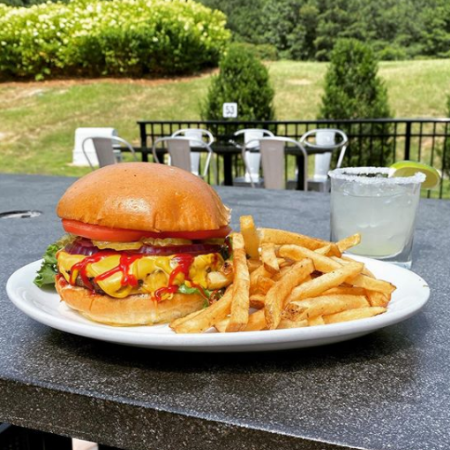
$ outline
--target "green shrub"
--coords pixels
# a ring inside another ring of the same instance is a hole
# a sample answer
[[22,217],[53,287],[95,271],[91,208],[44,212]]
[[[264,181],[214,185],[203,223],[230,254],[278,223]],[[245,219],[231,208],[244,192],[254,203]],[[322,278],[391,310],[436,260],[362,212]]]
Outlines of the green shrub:
[[229,48],[227,53],[219,64],[220,73],[212,79],[205,102],[202,108],[201,115],[204,120],[222,120],[223,102],[236,102],[238,106],[238,120],[242,121],[261,120],[274,120],[273,96],[274,91],[270,83],[268,70],[254,55],[251,51],[244,46],[237,44],[233,44]]
[[[331,61],[325,79],[325,90],[320,111],[320,118],[331,119],[346,119],[385,118],[391,116],[388,101],[387,90],[381,79],[377,76],[378,64],[373,51],[369,46],[353,39],[343,39],[337,41],[331,55]],[[389,133],[388,127],[384,124],[369,125],[361,126],[362,133],[373,136],[349,144],[349,148],[346,154],[346,162],[350,165],[374,165],[387,164],[392,149],[388,138],[382,136]],[[360,157],[358,150],[362,152]]]
[[278,61],[278,52],[275,46],[268,44],[259,44],[241,43],[241,45],[246,48],[253,53],[254,56],[261,60],[266,61]]
[[377,46],[375,43],[375,49],[376,55],[379,60],[387,61],[391,61],[404,60],[409,58],[408,54],[404,48],[393,45],[390,45],[383,43],[380,45],[381,49],[377,51]]
[[216,65],[229,40],[229,31],[224,29],[225,17],[221,12],[211,10],[192,1],[174,0],[170,2],[162,0],[74,0],[67,4],[47,3],[27,8],[0,8],[0,77],[4,79],[16,77],[34,77],[38,79],[57,76],[138,76],[192,73],[206,66]]

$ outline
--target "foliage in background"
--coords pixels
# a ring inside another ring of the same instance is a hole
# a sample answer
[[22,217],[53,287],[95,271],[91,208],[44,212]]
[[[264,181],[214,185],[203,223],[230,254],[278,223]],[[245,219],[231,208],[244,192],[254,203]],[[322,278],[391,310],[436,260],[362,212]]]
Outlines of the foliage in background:
[[234,0],[198,0],[212,7],[224,11],[228,18],[228,26],[233,32],[235,39],[257,44],[267,43],[275,46],[282,58],[301,60],[329,60],[331,52],[338,38],[353,38],[370,44],[379,58],[387,60],[396,60],[420,57],[450,57],[450,2],[446,0],[265,0],[244,1]]
[[47,3],[27,8],[11,8],[0,4],[0,77],[4,79],[17,77],[41,79],[45,77],[66,76],[136,76],[194,73],[204,67],[216,65],[229,40],[229,31],[225,29],[225,17],[221,12],[212,10],[192,1],[174,0],[170,2],[162,0],[74,0],[68,4]]
[[[319,118],[328,119],[346,119],[385,118],[391,116],[388,102],[387,89],[382,81],[378,76],[378,64],[370,47],[354,39],[342,39],[337,41],[331,56],[331,61],[325,77],[325,86]],[[377,124],[368,128],[363,125],[362,129],[365,134],[378,136],[376,146],[368,136],[367,141],[357,144],[363,147],[362,159],[352,156],[350,143],[349,150],[346,154],[347,163],[354,166],[361,165],[387,165],[391,150],[388,140],[378,138],[389,131],[383,124]]]
[[261,60],[266,61],[276,61],[279,59],[279,55],[277,49],[274,45],[268,44],[258,44],[244,43],[240,43],[241,46],[246,48],[253,53],[254,56]]
[[234,40],[241,42],[248,42],[254,44],[260,44],[265,43],[262,38],[264,33],[263,24],[262,9],[266,0],[197,0],[201,3],[208,7],[222,11],[227,16],[227,27],[232,31]]
[[251,51],[244,46],[237,44],[232,44],[219,65],[220,73],[212,79],[208,92],[206,100],[201,109],[201,117],[205,120],[221,120],[223,103],[228,102],[236,102],[238,106],[238,120],[242,121],[261,120],[273,120],[275,115],[273,106],[274,90],[271,85],[267,68],[257,59]]
[[[450,2],[445,0],[257,0],[196,0],[206,6],[224,12],[227,17],[227,26],[233,35],[233,40],[257,45],[266,44],[273,45],[282,58],[301,60],[328,60],[337,38],[354,38],[370,44],[379,58],[385,60],[396,60],[433,57],[444,58],[450,57]],[[15,6],[28,6],[53,0],[0,0],[0,4],[4,3]],[[273,59],[273,51],[269,56],[259,51],[261,57]],[[206,26],[208,21],[207,16],[203,21]],[[66,3],[70,0],[57,0]]]

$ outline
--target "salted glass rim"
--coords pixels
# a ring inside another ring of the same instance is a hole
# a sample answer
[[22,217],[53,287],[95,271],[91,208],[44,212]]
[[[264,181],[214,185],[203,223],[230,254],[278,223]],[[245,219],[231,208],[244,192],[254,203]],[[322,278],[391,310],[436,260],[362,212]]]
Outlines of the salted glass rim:
[[393,185],[418,184],[425,182],[426,176],[420,172],[415,173],[413,176],[405,177],[368,177],[367,175],[381,174],[389,176],[392,169],[384,167],[351,167],[347,168],[340,168],[328,172],[329,178],[352,182],[357,182],[358,184],[373,185],[382,185],[380,184]]

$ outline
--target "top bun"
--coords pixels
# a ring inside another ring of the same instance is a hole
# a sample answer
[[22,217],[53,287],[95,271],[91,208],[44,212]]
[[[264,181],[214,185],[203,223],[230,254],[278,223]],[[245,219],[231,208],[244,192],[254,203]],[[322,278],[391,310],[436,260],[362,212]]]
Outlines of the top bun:
[[136,162],[110,165],[92,172],[76,181],[64,194],[57,206],[57,213],[59,217],[107,227],[159,232],[170,231],[190,231],[215,230],[228,225],[230,218],[230,211],[222,202],[219,196],[208,184],[198,177],[188,172],[175,167],[161,164],[143,163]]

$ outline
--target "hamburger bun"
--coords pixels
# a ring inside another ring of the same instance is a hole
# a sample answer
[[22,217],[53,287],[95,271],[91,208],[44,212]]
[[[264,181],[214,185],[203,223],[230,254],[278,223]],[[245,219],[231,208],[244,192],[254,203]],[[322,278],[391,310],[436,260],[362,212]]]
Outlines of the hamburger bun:
[[57,212],[59,217],[89,224],[114,228],[158,232],[215,230],[228,225],[230,218],[230,210],[224,205],[215,190],[197,176],[175,167],[159,164],[135,162],[110,165],[94,171],[76,181],[66,192],[58,203]]
[[155,302],[148,294],[132,295],[122,299],[113,298],[106,295],[92,293],[87,289],[70,285],[61,276],[56,282],[56,288],[61,298],[68,306],[84,315],[88,319],[108,325],[123,326],[153,325],[160,323],[167,323],[201,309],[205,306],[205,299],[197,294],[174,294],[171,299]]

